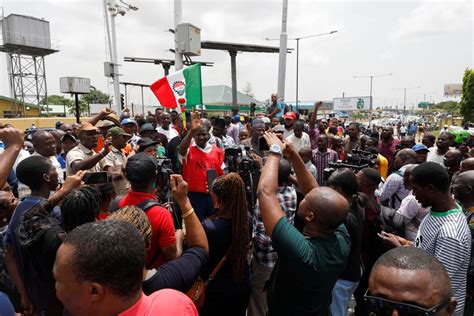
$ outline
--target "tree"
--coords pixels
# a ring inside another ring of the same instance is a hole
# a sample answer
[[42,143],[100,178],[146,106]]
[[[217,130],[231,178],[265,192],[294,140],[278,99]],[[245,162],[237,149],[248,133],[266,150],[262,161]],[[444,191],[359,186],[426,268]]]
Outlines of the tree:
[[467,68],[464,73],[462,89],[462,95],[460,105],[460,112],[463,117],[465,122],[474,122],[474,69]]
[[109,95],[101,91],[96,89],[95,87],[91,86],[91,91],[89,94],[85,94],[81,96],[81,100],[89,104],[108,104],[111,99]]
[[60,95],[48,95],[45,101],[44,98],[41,103],[43,104],[56,105],[65,105],[69,107],[70,106],[73,104],[73,100],[72,100]]
[[434,109],[438,109],[451,114],[459,114],[460,112],[460,105],[458,102],[454,101],[445,101],[434,105],[433,107]]
[[243,87],[243,92],[248,96],[252,97],[253,99],[255,96],[255,95],[253,91],[252,85],[248,82],[246,82],[246,84],[244,88]]

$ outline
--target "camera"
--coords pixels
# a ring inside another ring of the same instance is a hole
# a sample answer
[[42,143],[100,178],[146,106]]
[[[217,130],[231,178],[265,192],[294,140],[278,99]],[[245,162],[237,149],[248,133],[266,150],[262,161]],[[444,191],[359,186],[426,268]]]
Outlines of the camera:
[[377,157],[376,153],[369,152],[356,149],[353,149],[351,154],[347,154],[347,158],[343,161],[339,160],[336,162],[329,162],[329,166],[323,170],[323,174],[324,180],[328,180],[331,175],[335,170],[343,168],[348,168],[356,172],[364,168],[371,167],[374,165],[374,161]]
[[158,198],[161,203],[165,203],[171,201],[171,194],[170,175],[174,173],[172,169],[172,160],[165,157],[160,157],[156,159],[157,163],[157,174],[155,183],[157,188],[159,189]]

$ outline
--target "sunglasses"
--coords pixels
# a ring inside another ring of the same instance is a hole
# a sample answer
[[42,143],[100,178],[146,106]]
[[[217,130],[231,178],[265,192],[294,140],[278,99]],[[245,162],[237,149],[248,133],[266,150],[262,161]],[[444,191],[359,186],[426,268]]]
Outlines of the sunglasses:
[[397,311],[399,316],[433,316],[449,304],[450,300],[449,298],[441,303],[434,306],[428,309],[419,306],[406,303],[399,302],[393,301],[379,297],[369,295],[368,289],[364,296],[364,300],[369,311],[370,315],[383,316],[388,315],[386,316],[392,315],[392,311],[395,310]]

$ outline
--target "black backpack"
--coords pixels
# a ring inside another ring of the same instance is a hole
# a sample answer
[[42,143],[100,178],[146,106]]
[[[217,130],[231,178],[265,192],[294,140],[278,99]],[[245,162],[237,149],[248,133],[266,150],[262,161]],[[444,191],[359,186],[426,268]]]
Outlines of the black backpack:
[[[141,209],[146,213],[149,209],[155,206],[161,206],[161,204],[156,200],[151,199],[147,199],[135,205],[135,206]],[[122,200],[123,196],[117,196],[113,201],[111,205],[111,211],[112,213],[118,210],[119,208],[118,206],[120,201]]]

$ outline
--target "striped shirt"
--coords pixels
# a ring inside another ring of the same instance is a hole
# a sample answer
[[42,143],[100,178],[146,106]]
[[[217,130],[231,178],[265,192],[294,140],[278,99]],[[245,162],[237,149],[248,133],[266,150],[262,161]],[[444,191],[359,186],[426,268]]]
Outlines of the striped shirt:
[[315,166],[317,170],[317,179],[318,183],[321,187],[326,185],[326,181],[324,179],[324,169],[328,167],[329,166],[329,162],[335,162],[338,160],[338,156],[337,152],[333,150],[328,148],[326,152],[325,153],[321,153],[318,148],[317,148],[313,150],[312,155],[312,161]]
[[464,309],[467,283],[467,273],[470,259],[471,241],[471,234],[465,217],[459,205],[458,208],[443,212],[430,212],[423,220],[420,226],[415,242],[415,246],[431,253],[443,264],[447,271],[451,281],[452,293],[458,303],[455,311],[456,315],[462,315]]

